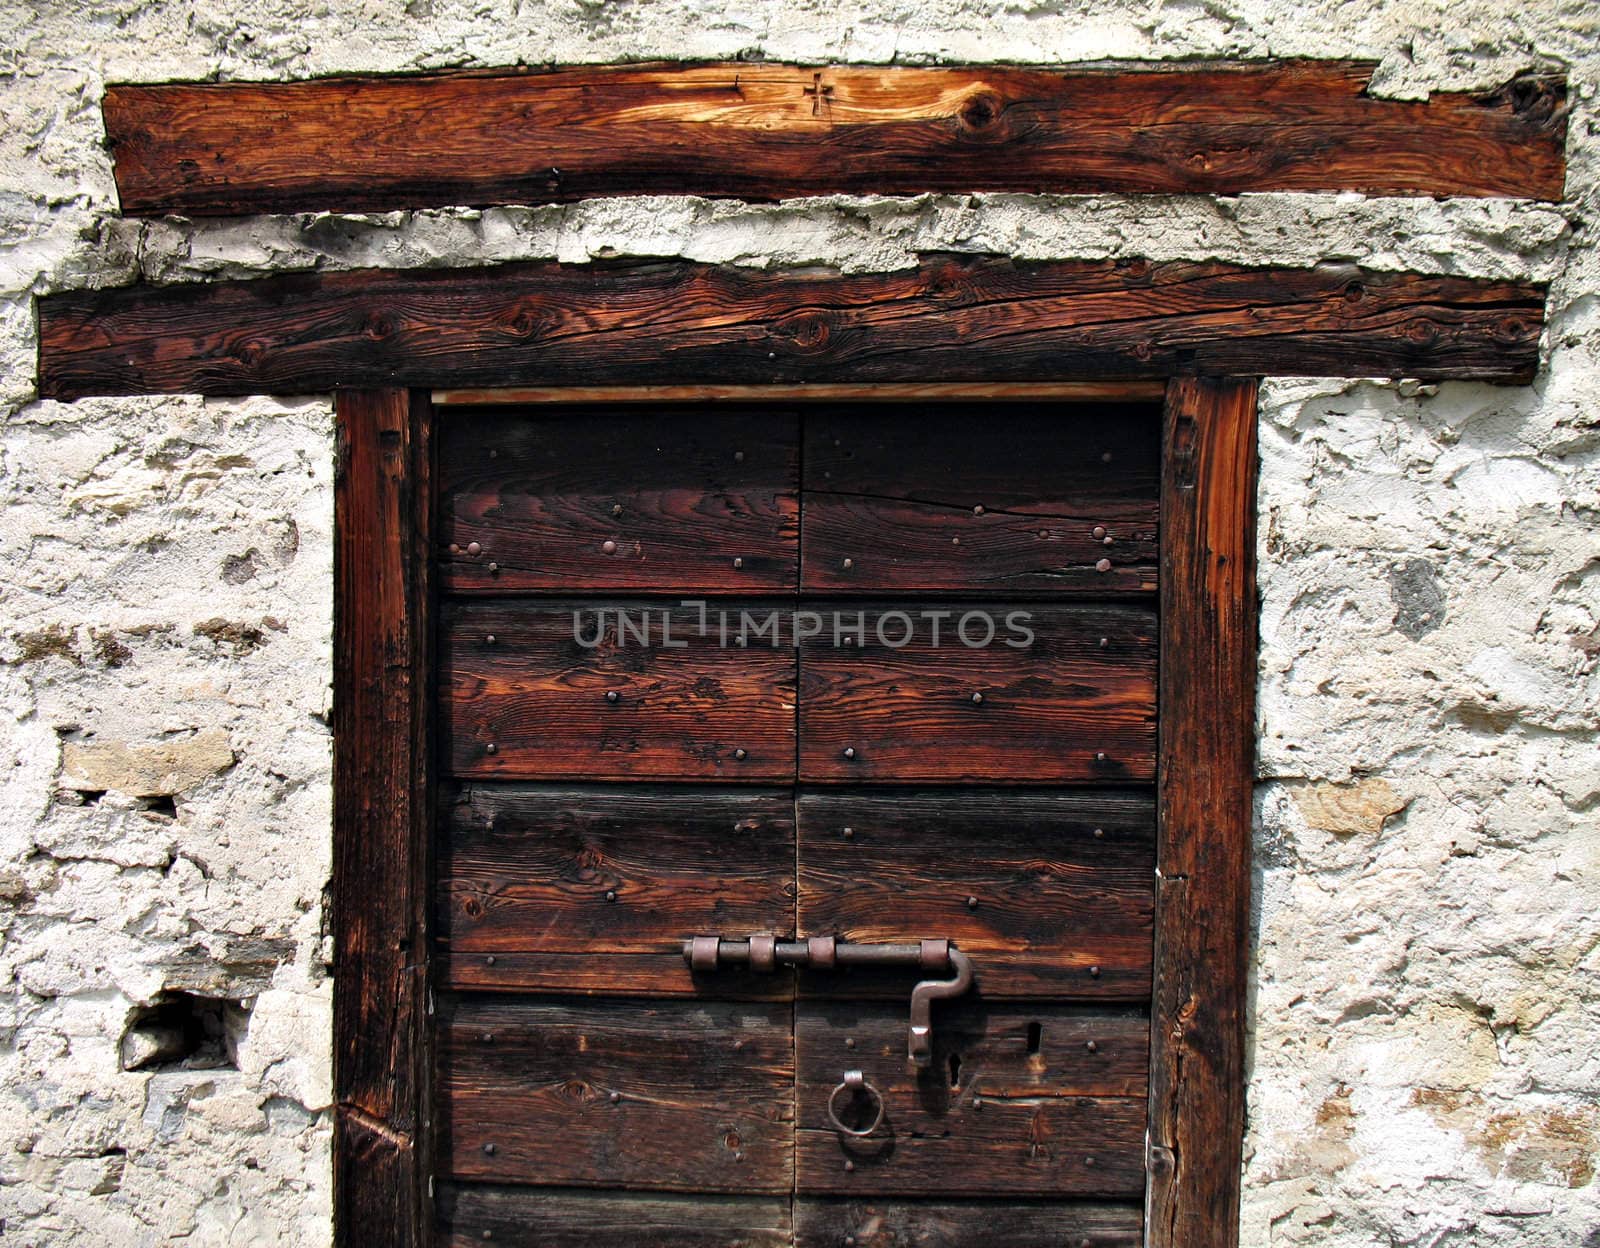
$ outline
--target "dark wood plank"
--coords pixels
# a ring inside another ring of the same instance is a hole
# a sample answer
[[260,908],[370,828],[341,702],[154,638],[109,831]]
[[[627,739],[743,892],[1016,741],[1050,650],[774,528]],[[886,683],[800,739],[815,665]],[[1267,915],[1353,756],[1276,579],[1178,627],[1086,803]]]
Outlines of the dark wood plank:
[[57,400],[96,394],[194,392],[211,394],[300,393],[359,385],[493,386],[610,384],[996,381],[1166,377],[1178,373],[1370,376],[1528,381],[1537,369],[1545,289],[1535,284],[1370,271],[1339,263],[1310,269],[1247,269],[1216,263],[1113,261],[1020,264],[997,258],[929,257],[915,270],[889,274],[843,275],[666,262],[567,266],[546,263],[457,270],[376,270],[61,293],[38,300],[40,395]]
[[468,998],[444,1004],[440,1029],[441,1171],[452,1177],[505,1183],[753,1193],[790,1191],[793,1179],[793,1038],[791,1007],[771,1004],[602,1002],[557,1004]]
[[1560,77],[1524,78],[1490,94],[1436,94],[1426,101],[1386,101],[1366,94],[1372,64],[1301,61],[1100,69],[822,67],[753,63],[452,73],[403,77],[352,77],[305,82],[111,86],[103,110],[123,212],[207,214],[276,211],[367,211],[452,204],[567,202],[603,195],[690,194],[769,199],[843,192],[900,194],[939,191],[1234,193],[1273,190],[1353,190],[1373,194],[1562,196],[1566,85]]
[[477,785],[460,789],[444,805],[439,867],[438,941],[445,956],[445,982],[467,986],[628,993],[650,996],[740,992],[790,993],[791,976],[752,976],[749,983],[720,971],[710,983],[693,977],[682,956],[683,941],[696,934],[792,933],[795,929],[795,833],[793,797],[787,792],[632,787],[559,789]]
[[795,1248],[837,1248],[842,1244],[857,1248],[1138,1248],[1142,1243],[1142,1214],[1137,1205],[1100,1203],[888,1200],[804,1197],[794,1202]]
[[441,585],[452,592],[559,589],[570,593],[603,590],[700,595],[721,592],[792,591],[797,584],[799,423],[797,415],[758,408],[681,408],[650,406],[500,409],[460,415],[441,429],[439,549]]
[[897,409],[828,408],[806,417],[803,586],[804,590],[1006,592],[1078,590],[1101,594],[1156,589],[1160,408],[1125,405],[1011,404],[984,406],[969,403]]
[[[802,1193],[853,1193],[950,1196],[1035,1195],[1135,1196],[1144,1190],[1143,1152],[1148,1020],[1143,1011],[1092,1012],[1060,1006],[1004,1006],[966,999],[935,1007],[933,1066],[914,1074],[906,1061],[906,1002],[800,1003],[796,1008],[797,1113],[797,1190]],[[849,1068],[860,1069],[885,1098],[886,1122],[875,1135],[859,1142],[842,1138],[827,1119],[827,1099]]]
[[1237,1243],[1245,1108],[1244,1034],[1246,1013],[1256,665],[1255,517],[1257,389],[1253,382],[1186,379],[1172,383],[1166,417],[1163,499],[1161,756],[1159,794],[1157,944],[1150,1098],[1150,1182],[1146,1205],[1152,1248],[1230,1248]]
[[334,693],[334,833],[330,917],[335,953],[333,1065],[335,1098],[345,1122],[336,1135],[336,1241],[343,1245],[420,1246],[433,1217],[422,1171],[428,1145],[422,1106],[431,1094],[426,1013],[429,865],[426,847],[431,776],[428,703],[431,419],[426,397],[393,390],[340,393],[336,406]]
[[[711,612],[703,636],[697,609],[656,602],[545,602],[455,601],[442,612],[439,685],[442,755],[455,775],[475,778],[601,780],[656,778],[767,781],[792,777],[795,758],[795,653],[761,643],[736,647],[737,627],[724,646],[719,615]],[[772,616],[787,638],[787,607],[744,603],[730,608],[763,623]]]
[[793,1248],[790,1200],[786,1197],[744,1198],[734,1196],[552,1191],[482,1185],[446,1184],[440,1196],[440,1237],[445,1248],[481,1248],[486,1240],[505,1248],[614,1248],[623,1244],[648,1245],[652,1248]]
[[[1147,1001],[1150,993],[1154,891],[1154,804],[1151,795],[1121,792],[1019,794],[961,790],[956,792],[805,795],[798,800],[800,931],[864,942],[892,942],[938,936],[951,939],[974,959],[979,989],[985,997],[1115,998]],[[818,975],[806,987],[821,993],[850,991],[848,977]]]
[[[942,622],[927,617],[928,605],[828,607],[822,633],[804,641],[801,652],[800,775],[810,781],[1038,782],[1149,781],[1155,773],[1156,615],[1143,607],[985,604],[945,609]],[[833,612],[845,616],[840,636],[858,644],[835,644]],[[977,649],[961,641],[982,642],[993,621],[993,642]],[[885,644],[905,637],[910,624],[910,642],[898,648]]]

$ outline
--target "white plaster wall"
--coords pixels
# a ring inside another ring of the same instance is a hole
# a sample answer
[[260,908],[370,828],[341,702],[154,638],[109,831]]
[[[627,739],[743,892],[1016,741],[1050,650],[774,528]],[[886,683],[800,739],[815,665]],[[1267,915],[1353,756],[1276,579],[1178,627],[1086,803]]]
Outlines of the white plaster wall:
[[[63,406],[35,399],[33,295],[83,285],[251,276],[292,269],[658,254],[749,264],[894,269],[926,250],[1366,265],[1551,281],[1545,368],[1530,389],[1277,381],[1263,403],[1261,740],[1256,879],[1258,919],[1244,1240],[1246,1244],[1600,1246],[1595,1162],[1600,1132],[1600,760],[1595,737],[1600,645],[1600,256],[1594,241],[1600,162],[1600,9],[1590,0],[1260,0],[811,2],[650,0],[326,0],[174,3],[0,0],[0,776],[0,1237],[22,1245],[316,1245],[328,1241],[328,958],[321,905],[329,858],[330,415],[325,400],[101,400]],[[98,104],[106,81],[297,77],[343,71],[739,55],[799,60],[1071,62],[1099,58],[1342,56],[1380,59],[1379,90],[1396,95],[1494,86],[1526,68],[1565,69],[1573,90],[1568,201],[1560,206],[1268,194],[1234,199],[992,196],[812,200],[762,208],[681,198],[476,212],[133,223],[118,220]],[[235,1070],[123,1072],[117,1042],[131,1010],[174,986],[252,1002]]]

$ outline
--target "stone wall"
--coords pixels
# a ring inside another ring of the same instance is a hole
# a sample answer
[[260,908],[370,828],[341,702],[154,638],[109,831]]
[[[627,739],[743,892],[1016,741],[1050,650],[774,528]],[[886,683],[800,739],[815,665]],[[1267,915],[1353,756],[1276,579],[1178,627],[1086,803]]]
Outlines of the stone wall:
[[[1373,266],[1551,281],[1545,368],[1530,389],[1277,381],[1263,401],[1261,739],[1245,1244],[1600,1246],[1600,990],[1600,763],[1595,732],[1600,693],[1600,254],[1594,243],[1600,164],[1600,13],[1590,0],[1145,0],[920,0],[919,4],[590,0],[0,1],[0,679],[5,743],[0,763],[0,1235],[23,1245],[316,1245],[328,1241],[329,959],[323,912],[329,855],[330,415],[326,399],[37,401],[32,296],[74,286],[252,276],[291,269],[488,263],[509,258],[669,255],[746,264],[894,269],[925,250],[1309,263],[1335,257]],[[1530,67],[1565,69],[1573,89],[1568,202],[1558,206],[1303,195],[1156,198],[995,196],[809,200],[762,208],[684,198],[473,212],[145,223],[119,221],[98,109],[103,83],[544,62],[743,57],[912,63],[1278,56],[1371,57],[1384,95],[1493,86]]]

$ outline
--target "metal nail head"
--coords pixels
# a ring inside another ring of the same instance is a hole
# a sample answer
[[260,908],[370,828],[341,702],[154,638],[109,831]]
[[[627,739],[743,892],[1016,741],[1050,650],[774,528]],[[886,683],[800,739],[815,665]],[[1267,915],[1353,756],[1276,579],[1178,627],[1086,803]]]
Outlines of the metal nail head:
[[976,516],[981,516],[986,513],[983,505],[978,505],[973,508],[973,514]]
[[497,745],[493,742],[488,742],[485,747],[486,753],[492,755],[497,753]]
[[608,554],[616,553],[617,545],[614,540],[607,539],[602,544],[601,548],[603,553]]
[[611,514],[616,517],[620,517],[623,513],[623,508],[621,504],[614,504],[611,509]]
[[742,748],[739,748],[734,751],[734,758],[738,761],[743,761],[747,759],[748,755],[746,750]]
[[1086,1041],[1086,1048],[1088,1052],[1092,1054],[1098,1052],[1098,1046],[1097,1042],[1093,1040]]
[[1108,531],[1102,526],[1095,526],[1092,531],[1092,534],[1095,539],[1102,539],[1106,537]]
[[743,561],[742,557],[735,557],[732,561],[732,566],[736,569],[742,569],[743,565]]
[[1095,565],[1096,570],[1101,573],[1105,573],[1111,570],[1112,565],[1110,560],[1102,558]]
[[843,758],[847,760],[854,760],[856,757],[856,750],[852,747],[845,747],[842,752]]
[[605,696],[606,702],[614,704],[620,700],[620,693],[614,689],[606,692]]
[[491,575],[497,575],[500,569],[498,563],[491,561],[487,566],[488,570]]
[[617,1091],[612,1091],[609,1095],[609,1100],[611,1104],[619,1104],[622,1098],[621,1093]]
[[485,639],[485,643],[489,645],[494,645],[497,641],[496,635],[491,633],[486,635]]
[[853,563],[853,559],[849,558],[845,558],[842,562],[843,569],[848,570],[852,569],[854,565]]
[[487,1155],[494,1156],[497,1151],[497,1146],[493,1143],[485,1143],[483,1146],[483,1152]]
[[481,552],[481,545],[476,541],[471,541],[467,547],[467,554],[475,556]]
[[979,899],[975,896],[968,896],[966,900],[967,909],[976,910],[979,905]]
[[971,696],[971,701],[975,704],[981,704],[984,700],[984,695],[980,692],[974,692]]
[[1102,969],[1100,966],[1096,965],[1089,968],[1089,974],[1091,978],[1097,979],[1101,977]]
[[604,895],[607,902],[615,902],[617,899],[617,893],[613,890],[607,890]]

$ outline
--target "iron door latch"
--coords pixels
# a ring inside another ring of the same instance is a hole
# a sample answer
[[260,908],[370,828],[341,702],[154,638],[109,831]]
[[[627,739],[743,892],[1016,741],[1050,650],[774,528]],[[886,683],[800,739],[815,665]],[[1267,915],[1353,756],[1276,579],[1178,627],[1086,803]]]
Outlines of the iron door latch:
[[839,968],[913,968],[928,974],[952,974],[952,979],[923,979],[912,989],[908,1038],[908,1059],[916,1067],[927,1067],[932,1063],[931,1002],[963,995],[975,982],[971,959],[946,939],[924,939],[917,943],[850,943],[828,936],[786,941],[769,934],[757,934],[743,940],[726,940],[717,936],[696,936],[684,942],[684,957],[693,971],[704,973],[735,965],[747,966],[755,972],[771,972],[782,966],[824,971]]

